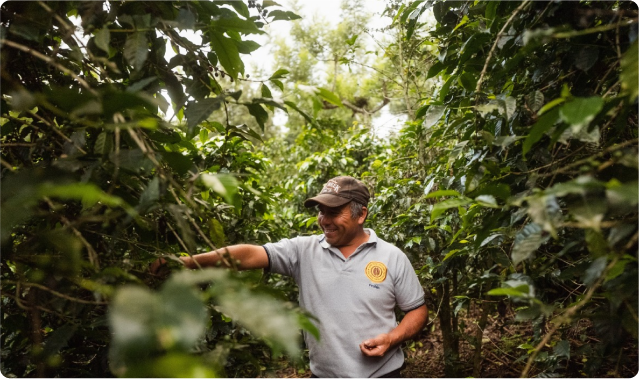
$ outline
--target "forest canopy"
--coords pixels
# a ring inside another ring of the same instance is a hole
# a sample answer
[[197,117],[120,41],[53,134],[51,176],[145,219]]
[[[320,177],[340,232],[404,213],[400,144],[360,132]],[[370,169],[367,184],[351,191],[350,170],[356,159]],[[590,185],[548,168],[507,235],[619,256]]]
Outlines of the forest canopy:
[[[320,338],[315,317],[297,305],[297,288],[291,280],[274,274],[211,268],[185,271],[177,258],[239,243],[261,244],[295,236],[320,233],[315,212],[301,205],[332,177],[348,174],[365,182],[373,196],[366,225],[407,253],[427,294],[430,321],[416,340],[403,346],[408,358],[405,375],[414,377],[507,376],[631,377],[637,374],[638,92],[637,5],[630,1],[388,1],[383,12],[389,25],[372,31],[364,0],[343,0],[337,26],[300,18],[299,3],[288,5],[269,0],[241,1],[8,1],[0,7],[0,29],[2,97],[0,106],[1,220],[1,371],[5,377],[235,377],[308,376],[308,358],[300,339],[300,328]],[[371,127],[382,110],[405,118],[402,128],[382,137]],[[248,66],[248,55],[269,48],[275,65],[267,71]],[[272,36],[268,47],[255,41],[275,22],[291,24],[287,37]],[[160,257],[169,260],[170,276],[151,274],[148,266]]]

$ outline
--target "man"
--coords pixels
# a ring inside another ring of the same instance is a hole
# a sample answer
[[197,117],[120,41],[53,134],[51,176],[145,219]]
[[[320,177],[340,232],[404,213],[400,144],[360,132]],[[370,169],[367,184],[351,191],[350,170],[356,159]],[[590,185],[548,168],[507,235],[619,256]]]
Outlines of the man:
[[[233,259],[238,260],[240,269],[264,268],[273,272],[293,277],[298,284],[300,305],[319,319],[320,341],[305,332],[304,337],[309,350],[312,377],[399,377],[404,357],[399,345],[419,332],[427,321],[427,310],[424,299],[424,292],[406,255],[396,247],[378,238],[373,230],[362,227],[368,212],[369,192],[365,185],[352,177],[342,176],[329,180],[318,196],[306,200],[304,205],[308,207],[319,206],[318,223],[325,234],[286,239],[262,246],[248,245],[237,245],[190,257],[180,257],[187,268],[215,266],[221,258],[222,253],[227,251]],[[396,305],[407,314],[397,326],[394,309]]]

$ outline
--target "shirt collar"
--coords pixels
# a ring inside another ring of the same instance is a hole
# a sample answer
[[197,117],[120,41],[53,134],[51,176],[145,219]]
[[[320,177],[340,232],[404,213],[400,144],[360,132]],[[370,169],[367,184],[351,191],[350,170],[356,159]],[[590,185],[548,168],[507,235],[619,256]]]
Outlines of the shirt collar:
[[[362,245],[374,244],[377,244],[378,240],[378,238],[376,234],[372,229],[368,228],[364,228],[364,230],[368,235],[369,233],[369,238],[367,242]],[[325,249],[327,249],[331,247],[331,246],[326,240],[326,238],[324,234],[322,234],[319,241],[320,245]]]

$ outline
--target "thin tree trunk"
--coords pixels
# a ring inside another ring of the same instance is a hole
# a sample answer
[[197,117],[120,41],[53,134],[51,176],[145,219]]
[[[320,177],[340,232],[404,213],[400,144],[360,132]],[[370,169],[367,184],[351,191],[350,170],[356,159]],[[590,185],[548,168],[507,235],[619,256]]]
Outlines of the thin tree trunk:
[[451,315],[452,315],[450,303],[450,290],[448,281],[441,284],[442,295],[441,308],[439,312],[440,326],[442,331],[444,360],[444,371],[445,377],[459,377],[458,372],[458,354],[456,353],[458,349],[455,345],[455,340],[453,335]]
[[487,322],[488,315],[490,311],[491,305],[488,301],[483,301],[481,307],[481,314],[480,319],[478,323],[478,328],[475,334],[475,349],[473,359],[473,377],[480,377],[481,375],[482,352],[482,348],[483,332],[486,326]]
[[46,377],[46,367],[44,363],[42,355],[43,351],[43,339],[41,329],[41,322],[40,311],[36,308],[37,302],[37,288],[30,288],[29,291],[28,297],[30,309],[31,324],[32,330],[32,347],[31,349],[32,357],[35,361],[36,367],[36,376],[40,378]]

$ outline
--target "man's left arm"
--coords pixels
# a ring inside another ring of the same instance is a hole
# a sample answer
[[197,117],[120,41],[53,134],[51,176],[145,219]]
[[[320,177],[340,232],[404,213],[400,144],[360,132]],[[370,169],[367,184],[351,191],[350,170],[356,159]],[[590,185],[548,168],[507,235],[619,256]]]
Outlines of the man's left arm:
[[360,344],[360,348],[363,354],[367,356],[382,356],[390,349],[415,336],[426,324],[428,317],[428,310],[425,304],[417,308],[408,312],[397,327],[388,333],[384,333],[370,339],[365,340]]

